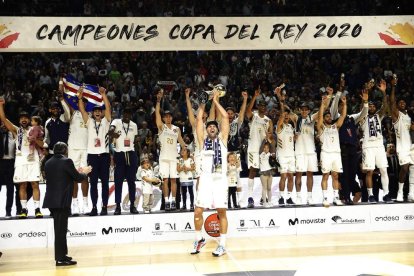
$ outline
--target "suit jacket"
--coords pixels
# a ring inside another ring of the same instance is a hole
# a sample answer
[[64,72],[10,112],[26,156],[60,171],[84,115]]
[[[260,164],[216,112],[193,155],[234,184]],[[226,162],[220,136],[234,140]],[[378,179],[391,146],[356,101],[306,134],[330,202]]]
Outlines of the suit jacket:
[[47,161],[45,165],[46,183],[46,192],[43,204],[43,208],[65,208],[71,206],[72,196],[74,186],[74,182],[80,182],[86,179],[87,175],[77,171],[72,160],[62,155],[55,155]]

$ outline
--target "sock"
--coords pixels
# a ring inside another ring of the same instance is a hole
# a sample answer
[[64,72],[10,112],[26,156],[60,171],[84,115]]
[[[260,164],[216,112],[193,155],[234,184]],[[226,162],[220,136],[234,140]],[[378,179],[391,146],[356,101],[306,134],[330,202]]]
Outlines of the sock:
[[337,190],[333,190],[334,196],[334,198],[339,198],[339,191]]
[[177,198],[173,197],[172,198],[172,202],[175,202],[175,199]]
[[83,197],[83,204],[84,206],[88,206],[88,197]]
[[367,188],[368,194],[368,196],[373,196],[373,188]]
[[72,201],[72,205],[74,206],[78,206],[78,199],[77,198],[73,198]]
[[382,187],[384,195],[384,196],[388,194],[389,192],[389,179],[386,168],[382,168],[378,170],[380,170],[381,180]]
[[226,241],[226,234],[220,234],[220,240],[219,245],[223,246],[224,247],[225,247]]
[[35,201],[34,199],[34,205],[35,209],[40,208],[40,201]]
[[398,193],[403,193],[403,189],[404,183],[399,183],[399,186]]
[[327,190],[323,190],[322,193],[323,191],[323,197],[324,199],[327,198]]
[[249,177],[248,182],[248,190],[249,196],[250,198],[253,194],[254,183],[254,179],[250,179]]
[[284,193],[285,195],[284,191],[280,191],[279,196],[279,198],[284,198]]
[[308,198],[312,198],[312,192],[308,192],[307,195]]
[[167,197],[163,198],[165,199],[165,202],[169,202],[169,198]]
[[202,236],[201,231],[195,231],[196,237],[196,241],[198,241],[202,239]]
[[291,192],[288,191],[287,194],[287,198],[290,199],[291,197]]
[[27,209],[27,200],[20,200],[22,207],[22,209]]

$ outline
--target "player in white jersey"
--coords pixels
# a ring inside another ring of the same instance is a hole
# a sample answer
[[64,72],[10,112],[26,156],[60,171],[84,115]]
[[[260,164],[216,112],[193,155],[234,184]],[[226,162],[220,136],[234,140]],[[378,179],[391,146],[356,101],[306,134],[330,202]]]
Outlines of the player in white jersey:
[[248,208],[254,208],[253,192],[254,184],[254,179],[256,175],[259,168],[260,162],[260,147],[268,132],[273,132],[273,126],[272,122],[266,115],[266,101],[259,101],[257,105],[258,111],[254,112],[252,111],[257,97],[261,94],[260,88],[257,89],[248,106],[246,112],[246,116],[249,120],[250,131],[249,136],[248,142],[247,157],[247,162],[249,170],[248,185]]
[[[155,110],[156,118],[156,123],[158,130],[160,145],[160,154],[159,158],[160,174],[162,176],[163,180],[162,190],[165,201],[165,211],[176,210],[176,194],[177,188],[176,179],[178,178],[177,167],[177,159],[178,155],[177,148],[177,140],[180,144],[181,148],[185,148],[185,144],[181,136],[181,132],[179,128],[172,124],[173,117],[170,111],[165,110],[161,119],[160,107],[160,103],[163,96],[163,89],[161,89],[157,94],[157,101]],[[171,185],[171,202],[169,199],[169,191],[168,182],[169,178]]]
[[[64,111],[64,115],[69,121],[68,153],[68,158],[72,159],[76,168],[87,167],[87,152],[88,134],[87,125],[84,121],[81,112],[72,108],[64,101],[62,101],[62,106]],[[83,198],[82,213],[85,213],[88,208],[88,194],[89,186],[88,179],[81,182],[81,189]],[[72,215],[76,215],[80,213],[80,209],[78,199],[78,183],[75,183],[72,198]],[[59,82],[59,90],[63,92],[63,83]]]
[[[28,156],[30,152],[29,143],[30,145],[28,134],[30,126],[30,116],[25,112],[20,113],[19,118],[19,127],[11,123],[6,117],[4,110],[4,106],[5,102],[4,99],[0,99],[0,119],[8,130],[12,132],[13,136],[16,140],[16,145],[15,168],[13,182],[19,185],[19,193],[22,209],[18,217],[21,218],[27,218],[28,211],[27,208],[27,195],[26,191],[28,182],[30,183],[33,189],[33,197],[35,208],[35,214],[36,218],[42,218],[43,216],[40,210],[40,192],[39,188],[40,174],[40,158],[38,152],[34,150],[34,159],[28,161]],[[35,142],[41,147],[43,146],[43,140],[36,140]]]
[[[228,205],[227,163],[227,145],[229,130],[229,123],[228,116],[224,108],[220,104],[218,100],[219,95],[218,91],[213,90],[213,101],[222,117],[219,128],[217,121],[211,121],[207,123],[205,128],[201,117],[204,111],[205,105],[204,103],[201,104],[197,118],[197,134],[199,147],[201,148],[202,154],[201,161],[202,159],[201,173],[199,186],[197,191],[194,214],[195,236],[194,247],[191,254],[198,254],[206,242],[201,233],[203,222],[203,213],[205,208],[216,209],[217,211],[220,223],[220,241],[216,250],[212,252],[213,256],[219,257],[226,253],[225,246],[228,224],[226,212]],[[203,139],[204,129],[207,128],[207,138]]]
[[85,109],[85,105],[83,101],[83,87],[80,88],[77,94],[78,98],[79,109],[82,115],[84,122],[87,126],[88,133],[87,146],[87,162],[92,168],[90,175],[90,191],[92,203],[92,209],[89,213],[90,216],[97,216],[98,184],[98,179],[101,179],[102,191],[101,195],[102,199],[102,206],[100,215],[107,215],[107,209],[109,194],[109,170],[110,166],[109,143],[108,133],[111,120],[111,106],[108,98],[106,95],[106,89],[102,87],[99,87],[99,92],[102,96],[106,110],[103,112],[101,107],[97,106],[93,108],[92,114],[91,118]]
[[392,198],[388,195],[389,191],[388,187],[389,185],[389,180],[387,171],[388,163],[383,139],[381,122],[385,115],[385,113],[388,107],[388,100],[386,94],[386,83],[383,79],[378,87],[378,88],[383,94],[383,100],[381,109],[377,112],[376,105],[372,102],[368,102],[368,115],[365,116],[360,123],[360,126],[363,133],[362,144],[362,169],[366,171],[366,177],[365,179],[368,192],[368,202],[372,203],[376,202],[373,192],[373,173],[376,166],[380,170],[381,180],[384,195],[383,200],[386,202],[390,202]]
[[391,111],[392,121],[394,125],[396,140],[396,148],[400,166],[399,181],[399,186],[397,198],[397,202],[404,202],[403,193],[403,187],[409,169],[410,170],[409,181],[409,190],[408,201],[413,202],[414,200],[414,152],[413,141],[411,141],[410,130],[414,130],[414,125],[407,113],[405,100],[403,99],[396,100],[395,96],[395,92],[397,84],[397,78],[394,74],[391,84],[392,88],[390,98]]
[[[295,172],[295,163],[294,140],[295,135],[293,126],[289,116],[290,110],[286,107],[285,102],[285,94],[282,95],[281,88],[277,87],[275,91],[280,103],[280,116],[277,125],[277,156],[279,163],[279,171],[281,175],[279,183],[280,196],[279,201],[279,205],[285,205],[285,197],[286,199],[286,204],[294,204],[291,195],[293,188],[293,175]],[[286,179],[288,182],[288,192],[286,197],[285,193]]]
[[342,125],[346,116],[347,109],[346,106],[346,97],[343,96],[341,99],[343,106],[340,116],[336,123],[332,123],[332,117],[329,111],[325,112],[329,104],[329,100],[327,97],[323,97],[319,113],[317,125],[318,134],[322,143],[321,154],[322,173],[323,173],[321,186],[323,191],[323,206],[329,207],[329,204],[327,192],[327,183],[330,173],[332,177],[332,184],[334,192],[334,205],[344,205],[339,198],[339,187],[338,174],[342,172],[341,151],[340,147],[338,130]]

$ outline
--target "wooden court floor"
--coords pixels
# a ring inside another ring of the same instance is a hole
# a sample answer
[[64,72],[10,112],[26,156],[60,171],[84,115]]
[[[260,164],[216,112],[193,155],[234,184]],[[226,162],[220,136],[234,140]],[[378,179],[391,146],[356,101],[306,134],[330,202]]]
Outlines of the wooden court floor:
[[69,255],[78,261],[78,265],[68,268],[56,268],[53,259],[53,248],[46,249],[24,249],[3,251],[3,256],[0,260],[0,275],[137,275],[205,275],[209,274],[232,275],[319,275],[414,275],[414,231],[395,231],[393,232],[381,232],[338,234],[327,234],[292,236],[277,236],[256,238],[229,238],[227,243],[228,253],[220,258],[213,257],[211,253],[215,248],[217,244],[215,240],[210,240],[199,255],[190,256],[191,241],[176,241],[77,247],[69,247]]

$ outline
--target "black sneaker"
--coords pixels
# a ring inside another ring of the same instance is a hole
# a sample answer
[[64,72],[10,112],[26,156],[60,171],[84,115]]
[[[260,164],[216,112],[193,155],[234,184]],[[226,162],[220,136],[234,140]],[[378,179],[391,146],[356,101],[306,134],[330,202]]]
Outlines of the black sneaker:
[[254,201],[252,197],[249,197],[248,199],[248,203],[247,208],[254,208]]
[[384,196],[383,199],[384,202],[387,203],[393,202],[391,196],[388,194]]
[[139,213],[136,207],[135,206],[131,206],[130,209],[130,213],[133,214],[139,214]]
[[292,199],[293,198],[289,198],[288,200],[287,198],[286,204],[290,205],[294,205],[295,204]]
[[43,214],[41,213],[40,208],[36,208],[35,211],[35,218],[43,218]]
[[279,206],[285,205],[285,202],[283,197],[282,197],[280,198],[279,198],[278,202]]
[[260,200],[260,203],[258,204],[263,205],[264,201],[262,197]]
[[190,205],[190,210],[193,211],[194,211],[194,206],[192,205]]
[[170,211],[171,209],[171,207],[170,202],[165,202],[165,211]]
[[368,197],[368,203],[377,203],[374,196],[372,195]]
[[171,203],[170,209],[172,210],[176,210],[176,203],[177,202],[173,201]]
[[24,207],[18,215],[18,218],[21,219],[26,219],[28,214],[28,210],[25,208]]
[[183,205],[181,209],[182,211],[186,211],[187,209],[186,205]]
[[98,215],[97,208],[95,207],[93,207],[91,211],[90,211],[88,215],[91,216],[97,216]]
[[107,206],[102,206],[102,208],[100,214],[101,216],[108,215],[107,208]]
[[121,207],[119,206],[117,206],[114,212],[114,215],[121,215]]

